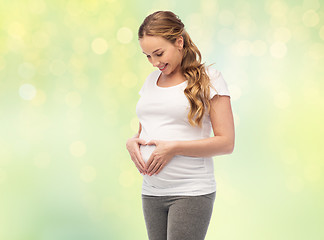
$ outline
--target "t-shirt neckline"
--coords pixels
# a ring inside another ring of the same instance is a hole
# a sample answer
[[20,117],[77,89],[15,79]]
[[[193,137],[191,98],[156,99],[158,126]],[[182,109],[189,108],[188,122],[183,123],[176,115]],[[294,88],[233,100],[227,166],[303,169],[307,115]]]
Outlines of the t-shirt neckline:
[[173,86],[167,87],[161,87],[157,85],[158,80],[160,76],[162,73],[162,71],[157,70],[159,71],[159,75],[158,73],[156,80],[155,78],[155,84],[154,84],[156,88],[163,89],[168,89],[177,87],[182,85],[186,83],[188,80],[186,80],[183,82]]

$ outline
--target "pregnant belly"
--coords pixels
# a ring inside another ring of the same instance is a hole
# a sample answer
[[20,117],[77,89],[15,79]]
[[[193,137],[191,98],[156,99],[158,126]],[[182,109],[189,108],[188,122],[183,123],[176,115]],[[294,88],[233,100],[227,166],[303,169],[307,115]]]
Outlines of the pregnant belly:
[[146,163],[154,150],[155,150],[156,146],[154,145],[140,145],[140,150],[143,161]]
[[[177,155],[172,158],[164,168],[158,174],[150,176],[146,175],[143,175],[144,181],[148,184],[155,187],[160,188],[166,188],[181,185],[186,183],[190,179],[197,178],[201,178],[202,174],[206,173],[205,163],[204,158],[190,157],[181,155]],[[157,146],[153,145],[141,145],[140,148],[141,154],[144,161],[146,163]]]

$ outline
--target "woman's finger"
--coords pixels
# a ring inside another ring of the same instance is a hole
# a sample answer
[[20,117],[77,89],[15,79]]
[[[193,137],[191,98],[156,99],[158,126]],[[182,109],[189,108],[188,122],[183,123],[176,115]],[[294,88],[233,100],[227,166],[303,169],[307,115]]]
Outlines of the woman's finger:
[[144,173],[145,169],[144,171],[144,168],[139,164],[138,159],[136,163],[138,169],[139,169],[141,173]]
[[134,163],[139,172],[142,173],[141,167],[135,162]]
[[157,161],[153,159],[150,165],[149,166],[149,167],[147,171],[149,173],[151,173],[154,167],[156,166],[157,162]]
[[162,163],[156,172],[156,174],[157,174],[164,168],[165,164],[164,162],[163,165]]
[[142,173],[144,172],[144,171],[138,162],[136,155],[134,155],[133,154],[132,159],[137,169]]
[[157,163],[151,172],[151,174],[155,174],[158,169],[160,168],[161,164],[159,163]]
[[145,164],[143,160],[140,152],[139,149],[138,149],[135,153],[138,163],[140,164],[143,170],[145,170]]

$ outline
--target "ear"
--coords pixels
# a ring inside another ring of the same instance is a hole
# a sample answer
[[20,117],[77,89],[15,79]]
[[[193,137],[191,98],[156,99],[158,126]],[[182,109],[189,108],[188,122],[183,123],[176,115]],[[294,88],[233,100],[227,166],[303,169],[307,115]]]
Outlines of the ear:
[[183,37],[181,36],[177,38],[176,43],[178,49],[181,50],[183,49],[184,41]]

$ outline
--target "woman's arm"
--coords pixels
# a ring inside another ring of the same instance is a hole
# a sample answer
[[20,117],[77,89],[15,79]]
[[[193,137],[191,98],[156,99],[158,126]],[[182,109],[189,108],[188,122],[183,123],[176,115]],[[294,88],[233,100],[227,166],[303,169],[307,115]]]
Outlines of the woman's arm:
[[189,141],[167,141],[151,140],[145,144],[148,145],[155,145],[157,146],[146,163],[147,169],[147,173],[150,177],[153,174],[158,174],[173,157],[175,155],[182,155],[194,157],[209,157],[219,155],[229,154],[233,152],[235,136],[234,131],[234,124],[230,101],[230,97],[226,96],[218,96],[220,97],[215,97],[210,101],[211,105],[210,113],[209,113],[213,131],[215,136],[205,139]]
[[234,123],[230,100],[230,96],[219,96],[215,95],[210,102],[211,106],[209,114],[214,134],[214,137],[212,137],[205,139],[189,141],[176,141],[173,150],[175,155],[182,155],[196,157],[209,157],[217,155],[229,154],[233,152],[235,139]]

